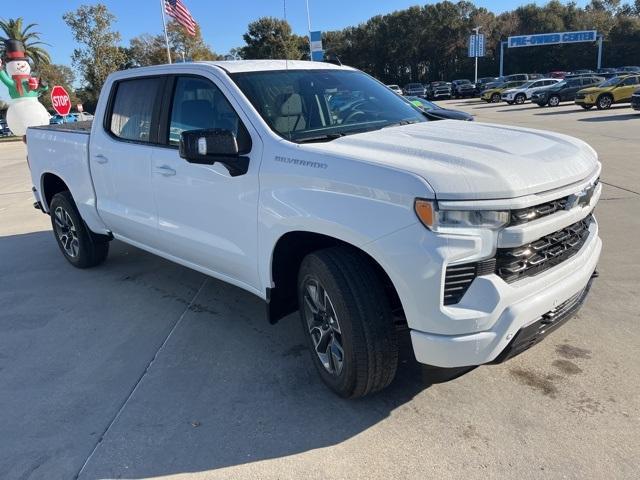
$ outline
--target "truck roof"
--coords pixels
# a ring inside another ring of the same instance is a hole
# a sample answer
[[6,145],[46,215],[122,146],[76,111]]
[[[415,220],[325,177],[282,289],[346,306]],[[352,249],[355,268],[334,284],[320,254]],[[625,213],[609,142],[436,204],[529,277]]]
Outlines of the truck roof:
[[353,70],[351,67],[341,66],[325,62],[319,62],[295,60],[239,60],[235,61],[218,61],[196,62],[200,64],[207,64],[219,67],[231,73],[284,70],[288,69],[295,70],[319,70],[323,69],[330,70]]

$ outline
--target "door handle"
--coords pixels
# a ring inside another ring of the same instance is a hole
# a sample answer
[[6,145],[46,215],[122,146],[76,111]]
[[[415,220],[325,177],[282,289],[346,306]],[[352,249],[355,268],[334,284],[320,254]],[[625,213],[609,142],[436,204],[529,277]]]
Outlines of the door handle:
[[104,164],[108,162],[109,161],[108,158],[101,154],[99,154],[95,156],[96,161],[100,164]]
[[167,165],[163,165],[155,168],[156,173],[158,173],[162,175],[167,177],[176,175],[176,170]]

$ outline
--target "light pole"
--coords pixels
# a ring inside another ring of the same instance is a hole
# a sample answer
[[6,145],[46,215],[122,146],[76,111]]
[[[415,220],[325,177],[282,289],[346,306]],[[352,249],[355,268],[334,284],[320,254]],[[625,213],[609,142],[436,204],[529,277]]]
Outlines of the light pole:
[[479,41],[478,35],[481,28],[479,25],[478,27],[477,27],[473,29],[475,36],[475,77],[474,84],[477,84],[478,80],[478,60]]
[[312,45],[311,40],[311,22],[310,17],[309,0],[306,0],[306,8],[308,24],[309,42],[309,52],[310,56],[309,61],[313,61]]

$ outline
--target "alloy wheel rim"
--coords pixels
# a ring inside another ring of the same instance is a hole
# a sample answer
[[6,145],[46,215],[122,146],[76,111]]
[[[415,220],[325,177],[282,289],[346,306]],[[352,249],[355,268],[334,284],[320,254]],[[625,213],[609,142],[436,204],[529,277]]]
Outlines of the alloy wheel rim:
[[606,108],[610,106],[611,104],[611,100],[608,96],[604,96],[606,97],[601,98],[600,103],[602,107]]
[[559,99],[557,97],[553,96],[554,97],[551,97],[550,101],[549,101],[552,106],[557,106],[559,103]]
[[54,221],[56,234],[65,252],[69,257],[74,258],[78,257],[79,247],[79,242],[75,225],[68,212],[59,206],[54,210]]
[[323,286],[315,279],[310,278],[304,283],[303,306],[306,325],[314,347],[315,352],[326,371],[333,376],[339,376],[343,369],[344,363],[344,350],[342,344],[342,334],[340,325],[331,300]]

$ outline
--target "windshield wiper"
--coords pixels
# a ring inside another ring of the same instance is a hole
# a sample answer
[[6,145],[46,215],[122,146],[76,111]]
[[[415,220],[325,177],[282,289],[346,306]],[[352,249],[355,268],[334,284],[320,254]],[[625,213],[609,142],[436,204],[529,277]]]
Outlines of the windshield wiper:
[[346,135],[345,133],[327,133],[329,134],[324,134],[316,136],[306,137],[302,138],[298,140],[293,140],[299,143],[311,143],[328,142],[342,137]]
[[396,122],[390,123],[380,128],[387,128],[391,127],[408,125],[416,123],[419,123],[419,120],[404,120]]

